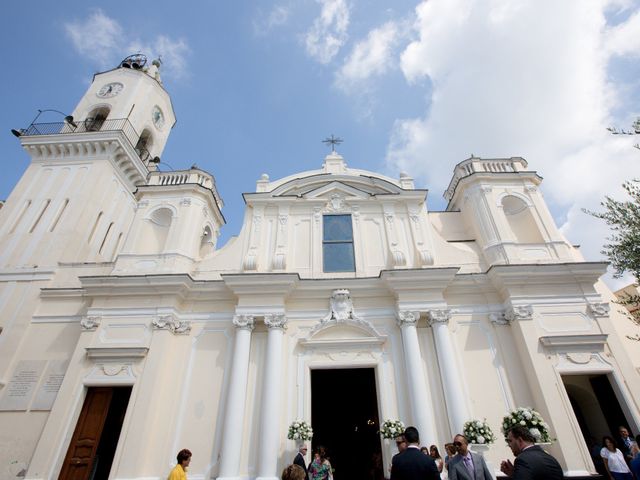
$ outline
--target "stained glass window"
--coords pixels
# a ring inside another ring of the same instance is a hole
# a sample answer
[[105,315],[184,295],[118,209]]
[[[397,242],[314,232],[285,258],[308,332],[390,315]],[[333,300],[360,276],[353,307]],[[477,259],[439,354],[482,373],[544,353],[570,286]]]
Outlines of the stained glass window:
[[351,215],[325,215],[323,218],[323,272],[355,272],[355,265],[353,241],[353,231]]

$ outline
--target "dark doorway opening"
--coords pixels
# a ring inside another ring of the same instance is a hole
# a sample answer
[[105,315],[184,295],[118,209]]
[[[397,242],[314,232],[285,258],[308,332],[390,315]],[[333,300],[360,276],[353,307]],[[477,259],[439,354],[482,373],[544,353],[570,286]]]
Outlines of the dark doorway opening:
[[352,369],[339,369],[311,370],[312,409],[311,420],[314,431],[312,446],[313,451],[319,445],[323,445],[328,451],[329,459],[334,469],[334,480],[375,480],[384,478],[383,472],[379,425],[375,373],[374,368],[356,368]]
[[131,387],[93,387],[88,389],[85,399],[59,478],[66,480],[108,480],[109,475],[122,427],[131,392]]
[[603,436],[609,435],[617,439],[619,426],[625,426],[632,432],[619,400],[612,386],[609,376],[605,374],[585,374],[581,375],[562,375],[564,385],[583,437],[588,448],[597,471],[606,478],[607,474],[600,455]]

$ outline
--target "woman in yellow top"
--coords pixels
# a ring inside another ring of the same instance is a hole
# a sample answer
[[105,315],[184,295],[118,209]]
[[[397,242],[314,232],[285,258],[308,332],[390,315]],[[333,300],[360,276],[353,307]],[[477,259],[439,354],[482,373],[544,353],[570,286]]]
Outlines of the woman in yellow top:
[[189,466],[192,454],[188,449],[182,449],[177,455],[177,465],[173,468],[168,477],[167,480],[187,480],[186,471],[187,467]]

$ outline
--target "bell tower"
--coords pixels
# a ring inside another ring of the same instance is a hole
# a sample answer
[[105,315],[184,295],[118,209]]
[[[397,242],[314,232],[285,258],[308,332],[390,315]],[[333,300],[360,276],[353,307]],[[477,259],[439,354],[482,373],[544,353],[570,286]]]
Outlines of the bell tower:
[[146,163],[161,155],[171,130],[176,121],[170,97],[163,86],[160,75],[161,60],[156,59],[148,67],[146,56],[138,54],[130,56],[123,60],[117,68],[94,75],[93,82],[74,110],[72,116],[80,121],[78,127],[80,131],[98,131],[122,126],[128,137],[137,138],[134,146],[139,155]]
[[149,171],[154,171],[176,119],[170,98],[162,84],[159,71],[161,62],[157,60],[148,65],[144,55],[133,55],[125,59],[114,69],[94,75],[93,81],[73,111],[65,120],[53,123],[33,123],[26,128],[13,131],[31,158],[30,164],[0,211],[0,268],[28,268],[49,266],[54,267],[61,263],[96,263],[113,261],[123,245],[135,214],[137,202],[133,192],[146,183]]

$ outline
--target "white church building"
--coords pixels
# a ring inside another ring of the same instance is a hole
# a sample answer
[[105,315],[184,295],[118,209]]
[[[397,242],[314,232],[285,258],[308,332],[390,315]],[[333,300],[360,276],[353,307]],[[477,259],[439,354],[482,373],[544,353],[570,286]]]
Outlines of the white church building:
[[542,179],[523,158],[465,159],[455,166],[446,196],[446,211],[429,211],[426,190],[418,189],[406,173],[396,178],[351,168],[335,150],[318,163],[319,168],[272,181],[266,174],[257,180],[255,192],[244,193],[246,208],[241,232],[220,248],[216,241],[225,222],[214,176],[200,169],[160,172],[156,166],[175,120],[171,100],[160,79],[158,61],[148,67],[142,57],[132,57],[113,70],[97,74],[69,118],[57,124],[35,123],[14,133],[32,161],[0,211],[0,479],[165,479],[182,447],[193,451],[188,479],[277,479],[296,454],[296,444],[286,438],[289,424],[298,419],[310,421],[315,432],[312,444],[328,447],[337,480],[377,479],[387,475],[395,446],[377,433],[383,420],[398,419],[419,429],[423,444],[444,447],[469,419],[486,419],[499,439],[483,453],[497,471],[500,460],[513,457],[499,434],[503,416],[517,407],[534,407],[547,420],[554,441],[545,448],[559,460],[567,477],[587,477],[595,472],[587,442],[627,425],[635,435],[640,429],[640,348],[632,339],[634,327],[611,302],[612,294],[600,280],[608,264],[586,261],[558,230],[540,190]]

